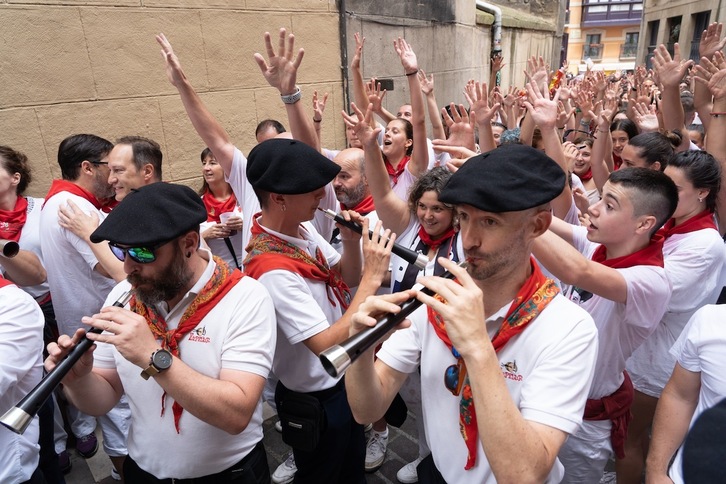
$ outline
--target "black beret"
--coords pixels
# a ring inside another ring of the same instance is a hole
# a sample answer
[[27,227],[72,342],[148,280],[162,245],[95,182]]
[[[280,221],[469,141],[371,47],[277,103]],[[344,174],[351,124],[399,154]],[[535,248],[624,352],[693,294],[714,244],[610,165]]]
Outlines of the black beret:
[[696,420],[688,433],[683,447],[682,468],[684,482],[705,483],[726,482],[726,467],[722,464],[726,453],[726,444],[724,437],[726,430],[726,400],[721,400],[721,402],[703,412]]
[[163,182],[158,182],[133,190],[112,210],[108,216],[91,235],[90,240],[95,243],[105,240],[115,243],[132,246],[149,246],[172,240],[195,228],[207,219],[207,212],[201,197],[190,187]]
[[340,170],[340,166],[333,162],[305,143],[295,140],[274,138],[262,142],[253,148],[249,154],[246,172],[248,181],[254,188],[277,194],[302,194],[312,192],[324,186],[333,180]]
[[520,144],[508,144],[488,152],[472,157],[456,172],[450,178],[439,196],[441,202],[452,204],[467,204],[484,211],[496,213],[526,210],[546,203],[557,197],[565,187],[566,175],[557,163],[539,150]]

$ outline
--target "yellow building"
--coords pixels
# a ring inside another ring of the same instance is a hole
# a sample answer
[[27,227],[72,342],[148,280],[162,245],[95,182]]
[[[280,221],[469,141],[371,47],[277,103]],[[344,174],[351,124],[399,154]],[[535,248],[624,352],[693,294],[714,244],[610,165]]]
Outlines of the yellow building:
[[568,72],[575,74],[584,72],[589,67],[608,72],[634,70],[640,34],[643,2],[628,0],[576,0],[569,3],[565,29],[567,48],[566,58],[570,61]]

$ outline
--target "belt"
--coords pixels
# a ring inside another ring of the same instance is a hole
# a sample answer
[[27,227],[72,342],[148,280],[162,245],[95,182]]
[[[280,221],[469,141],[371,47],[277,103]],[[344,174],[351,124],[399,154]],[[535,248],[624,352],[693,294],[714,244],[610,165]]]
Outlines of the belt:
[[[218,484],[222,482],[230,481],[235,474],[242,471],[252,458],[260,451],[264,453],[264,448],[261,440],[255,446],[242,460],[225,470],[215,474],[193,478],[172,478],[161,480],[161,482],[169,482],[173,484]],[[266,459],[266,455],[262,457]]]
[[341,378],[333,387],[323,390],[311,392],[305,392],[306,394],[316,398],[321,401],[326,400],[332,396],[344,390],[344,378]]

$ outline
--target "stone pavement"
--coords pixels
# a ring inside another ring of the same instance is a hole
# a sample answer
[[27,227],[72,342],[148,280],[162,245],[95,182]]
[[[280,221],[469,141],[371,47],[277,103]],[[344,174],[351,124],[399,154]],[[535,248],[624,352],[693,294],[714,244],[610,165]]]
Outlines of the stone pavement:
[[[396,474],[401,467],[416,458],[418,454],[418,443],[417,443],[414,417],[410,414],[401,429],[390,427],[388,449],[386,460],[381,468],[377,472],[367,475],[367,483],[372,484],[384,484],[397,483]],[[111,469],[110,461],[102,449],[100,430],[96,430],[99,441],[99,451],[90,459],[83,459],[73,450],[69,451],[73,467],[71,472],[65,476],[67,484],[113,484],[118,483],[110,477]],[[273,427],[278,418],[269,407],[265,406],[264,413],[264,444],[267,452],[269,465],[271,474],[282,463],[290,449],[282,440],[281,435]]]

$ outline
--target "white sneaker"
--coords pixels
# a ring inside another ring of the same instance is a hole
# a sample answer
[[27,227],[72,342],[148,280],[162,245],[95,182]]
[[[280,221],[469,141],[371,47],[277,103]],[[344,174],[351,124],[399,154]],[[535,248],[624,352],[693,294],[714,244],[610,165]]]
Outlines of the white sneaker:
[[279,465],[271,477],[272,482],[276,484],[286,484],[292,482],[297,471],[297,469],[294,458],[294,455],[291,451],[288,456],[284,462]]
[[366,446],[365,469],[366,472],[374,472],[381,467],[385,459],[387,449],[388,437],[388,427],[384,432],[371,431],[371,436],[368,440]]
[[417,469],[418,464],[423,460],[423,457],[419,457],[415,460],[407,464],[401,468],[398,472],[396,476],[398,481],[404,484],[412,484],[418,482]]
[[111,473],[111,478],[114,480],[119,481],[121,480],[121,476],[120,475],[117,471],[115,467],[112,464]]

